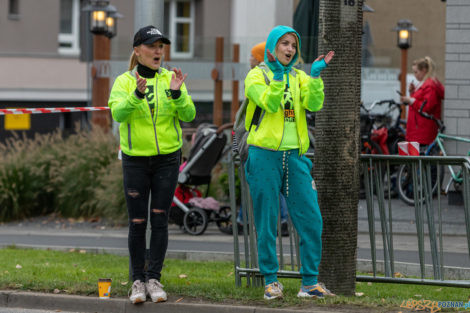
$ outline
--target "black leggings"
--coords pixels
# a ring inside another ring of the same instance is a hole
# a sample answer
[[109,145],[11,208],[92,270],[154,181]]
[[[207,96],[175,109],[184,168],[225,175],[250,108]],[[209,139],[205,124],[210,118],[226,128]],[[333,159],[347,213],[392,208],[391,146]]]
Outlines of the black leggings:
[[[129,227],[128,244],[131,262],[133,280],[140,280],[144,282],[150,279],[160,280],[163,264],[168,244],[168,215],[177,183],[181,152],[179,150],[169,154],[146,157],[140,156],[130,156],[123,153],[122,160],[124,187],[124,191],[127,204],[129,220]],[[150,213],[151,232],[150,243],[150,258],[147,270],[144,272],[146,247],[146,232],[149,207],[149,193],[151,197]]]

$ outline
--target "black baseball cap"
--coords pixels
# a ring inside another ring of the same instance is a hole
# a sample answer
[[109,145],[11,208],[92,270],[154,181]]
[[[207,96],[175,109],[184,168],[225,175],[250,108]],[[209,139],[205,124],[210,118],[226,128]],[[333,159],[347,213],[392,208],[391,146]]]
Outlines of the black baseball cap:
[[138,46],[142,44],[151,44],[159,40],[166,44],[171,44],[170,40],[163,35],[157,28],[151,25],[149,25],[138,30],[135,35],[134,37],[133,46],[134,47]]

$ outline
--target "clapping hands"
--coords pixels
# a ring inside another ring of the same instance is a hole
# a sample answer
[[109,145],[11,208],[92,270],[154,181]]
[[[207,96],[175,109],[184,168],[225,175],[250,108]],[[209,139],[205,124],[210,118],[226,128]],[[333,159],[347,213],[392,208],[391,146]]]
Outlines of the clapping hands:
[[179,90],[187,76],[187,74],[183,74],[181,70],[182,69],[173,68],[174,73],[172,74],[172,78],[170,84],[170,89],[173,90]]

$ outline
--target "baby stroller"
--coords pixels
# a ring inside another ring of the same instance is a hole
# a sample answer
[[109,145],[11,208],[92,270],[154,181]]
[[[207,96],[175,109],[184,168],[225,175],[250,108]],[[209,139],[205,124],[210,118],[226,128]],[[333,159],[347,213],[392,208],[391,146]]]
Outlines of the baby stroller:
[[169,217],[172,222],[178,225],[186,232],[193,235],[199,235],[203,234],[207,227],[209,222],[216,222],[218,229],[224,233],[231,234],[232,228],[230,206],[224,206],[221,207],[217,201],[211,197],[203,198],[201,193],[196,186],[204,185],[208,185],[207,192],[208,192],[211,179],[211,171],[220,159],[227,142],[227,137],[222,130],[231,128],[234,124],[225,124],[218,128],[214,125],[205,123],[200,125],[196,131],[193,145],[188,159],[180,168],[178,182]]

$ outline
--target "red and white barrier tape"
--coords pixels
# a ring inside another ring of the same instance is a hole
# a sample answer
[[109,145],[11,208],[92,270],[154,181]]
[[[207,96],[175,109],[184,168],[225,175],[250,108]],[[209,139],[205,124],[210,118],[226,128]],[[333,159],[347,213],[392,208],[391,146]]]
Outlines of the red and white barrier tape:
[[0,109],[0,115],[13,114],[32,114],[53,113],[60,113],[77,112],[96,111],[100,111],[109,110],[109,107],[60,107],[56,108],[28,108],[6,109]]

